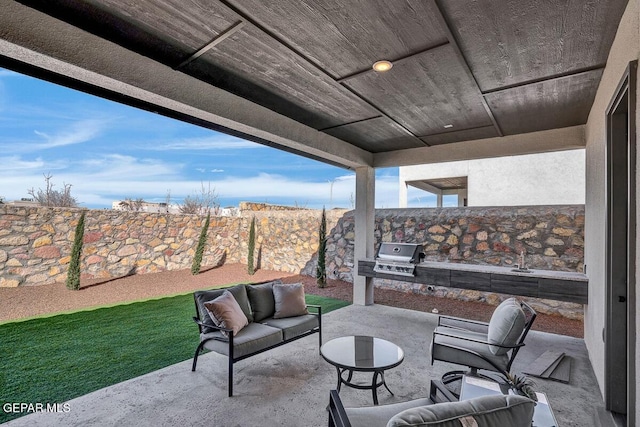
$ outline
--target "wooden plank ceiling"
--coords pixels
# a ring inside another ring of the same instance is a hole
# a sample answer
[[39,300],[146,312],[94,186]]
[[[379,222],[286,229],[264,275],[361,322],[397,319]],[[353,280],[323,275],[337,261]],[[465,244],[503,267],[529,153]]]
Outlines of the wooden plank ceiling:
[[[318,130],[374,153],[507,135],[585,124],[605,63],[627,0],[484,0],[462,1],[426,0],[373,0],[351,1],[329,0],[91,0],[83,2],[22,0],[24,3],[192,76],[243,97]],[[393,61],[393,69],[384,73],[373,72],[371,64],[382,59]]]

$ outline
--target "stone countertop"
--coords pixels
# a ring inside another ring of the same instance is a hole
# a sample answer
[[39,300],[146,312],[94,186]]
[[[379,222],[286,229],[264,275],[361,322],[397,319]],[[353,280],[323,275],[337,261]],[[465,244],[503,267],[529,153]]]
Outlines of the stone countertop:
[[[588,282],[588,278],[586,274],[574,272],[547,270],[531,269],[527,272],[518,271],[513,267],[507,267],[487,265],[460,263],[440,262],[428,261],[424,261],[416,265],[417,268],[427,268],[449,270],[494,274],[539,278],[557,279],[564,280]],[[366,259],[362,261],[375,262],[375,259]]]

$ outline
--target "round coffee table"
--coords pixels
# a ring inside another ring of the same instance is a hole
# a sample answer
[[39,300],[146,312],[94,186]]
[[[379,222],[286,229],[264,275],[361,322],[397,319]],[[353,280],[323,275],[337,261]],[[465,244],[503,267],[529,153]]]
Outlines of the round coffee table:
[[[337,391],[339,392],[342,384],[357,389],[372,389],[373,403],[378,405],[377,389],[382,385],[393,395],[386,384],[383,372],[401,364],[404,358],[404,351],[395,344],[383,339],[367,336],[347,336],[330,340],[321,347],[320,351],[323,358],[329,363],[336,367],[338,376]],[[370,385],[351,383],[354,371],[373,372],[373,377]],[[345,372],[348,376],[345,380],[344,376]]]

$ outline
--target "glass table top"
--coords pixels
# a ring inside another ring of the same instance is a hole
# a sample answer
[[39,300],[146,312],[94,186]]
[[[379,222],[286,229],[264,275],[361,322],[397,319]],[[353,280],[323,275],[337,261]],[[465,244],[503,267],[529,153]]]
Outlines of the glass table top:
[[321,347],[321,354],[328,362],[337,366],[354,370],[381,370],[394,367],[401,363],[404,357],[404,351],[397,345],[383,339],[367,336],[347,336],[330,340]]

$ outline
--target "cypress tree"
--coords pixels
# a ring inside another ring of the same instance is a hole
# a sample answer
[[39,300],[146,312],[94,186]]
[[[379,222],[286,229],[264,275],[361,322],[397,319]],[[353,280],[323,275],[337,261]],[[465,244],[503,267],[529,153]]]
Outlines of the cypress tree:
[[323,207],[321,221],[319,226],[318,239],[319,237],[318,256],[316,275],[317,283],[318,287],[323,288],[326,286],[326,259],[325,255],[327,238],[326,237],[326,215],[325,210]]
[[80,286],[80,259],[82,251],[85,219],[85,213],[84,210],[81,214],[76,227],[74,240],[66,283],[66,287],[71,290],[79,290]]
[[248,259],[247,257],[248,273],[250,275],[254,275],[255,271],[254,261],[255,241],[255,217],[253,217],[251,223],[249,232],[248,243]]
[[210,219],[210,213],[208,213],[200,234],[194,257],[192,265],[191,270],[192,275],[197,275],[200,271],[203,254],[206,242],[207,232],[209,227]]

